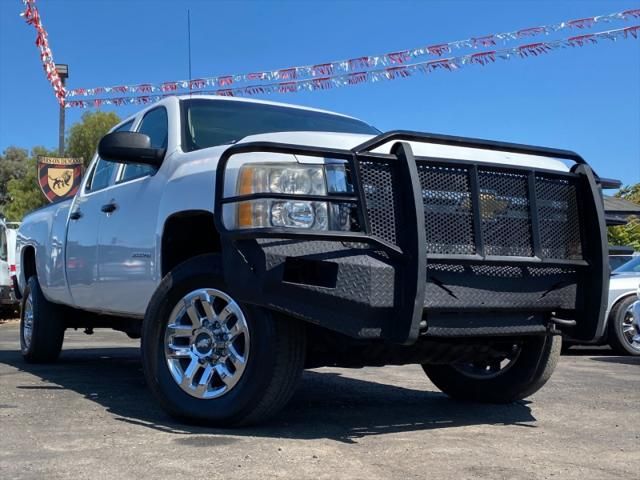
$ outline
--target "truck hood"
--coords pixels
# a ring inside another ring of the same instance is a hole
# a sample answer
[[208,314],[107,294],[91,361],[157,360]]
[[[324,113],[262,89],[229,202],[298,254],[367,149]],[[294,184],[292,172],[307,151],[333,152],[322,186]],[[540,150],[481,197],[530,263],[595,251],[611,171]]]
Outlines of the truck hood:
[[[560,160],[548,157],[485,150],[473,148],[440,145],[418,142],[409,142],[415,155],[422,156],[446,158],[495,163],[553,170],[565,172],[569,170],[566,164]],[[272,142],[349,150],[371,139],[373,135],[328,132],[316,132],[301,131],[297,132],[279,132],[254,135],[243,138],[237,143],[262,142]],[[389,153],[395,140],[372,151],[376,153]]]

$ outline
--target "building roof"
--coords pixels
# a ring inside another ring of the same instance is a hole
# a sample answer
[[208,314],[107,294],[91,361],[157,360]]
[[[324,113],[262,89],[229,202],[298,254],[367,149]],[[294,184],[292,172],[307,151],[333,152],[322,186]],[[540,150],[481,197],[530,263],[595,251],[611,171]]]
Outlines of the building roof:
[[640,205],[634,203],[624,199],[611,196],[604,195],[604,206],[606,214],[612,214],[628,216],[629,215],[640,215]]

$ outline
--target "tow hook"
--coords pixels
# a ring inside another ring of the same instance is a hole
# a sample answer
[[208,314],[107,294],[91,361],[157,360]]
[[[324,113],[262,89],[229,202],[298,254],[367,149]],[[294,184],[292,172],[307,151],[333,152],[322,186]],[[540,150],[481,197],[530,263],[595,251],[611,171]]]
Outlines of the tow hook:
[[573,327],[577,325],[577,324],[576,320],[568,319],[562,319],[555,317],[551,316],[549,321],[561,327]]

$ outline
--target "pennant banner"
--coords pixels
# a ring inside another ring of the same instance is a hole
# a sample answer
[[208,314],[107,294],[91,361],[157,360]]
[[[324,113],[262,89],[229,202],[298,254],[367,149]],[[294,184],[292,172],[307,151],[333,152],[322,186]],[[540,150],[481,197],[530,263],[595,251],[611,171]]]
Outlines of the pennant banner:
[[[144,84],[89,88],[78,88],[67,91],[67,97],[90,97],[108,94],[146,94],[153,93],[172,94],[191,91],[201,91],[213,88],[221,89],[232,88],[237,84],[257,82],[274,83],[297,82],[307,80],[313,83],[314,79],[332,78],[344,74],[358,74],[362,71],[372,72],[383,67],[392,67],[404,66],[425,56],[440,57],[461,49],[474,49],[496,47],[515,40],[529,39],[537,36],[546,35],[563,30],[583,30],[602,23],[640,18],[640,8],[610,14],[571,20],[550,25],[526,28],[510,32],[499,33],[379,55],[367,56],[319,64],[285,68],[276,70],[164,82],[159,84],[144,83]],[[476,57],[476,63],[483,61],[483,57]],[[27,4],[32,4],[34,0],[22,0]]]
[[[640,24],[619,29],[573,36],[565,39],[547,42],[536,42],[503,49],[487,51],[411,64],[394,66],[345,74],[282,82],[249,85],[244,87],[226,88],[199,91],[198,93],[222,96],[247,96],[290,93],[320,90],[410,77],[417,73],[426,74],[439,70],[452,71],[471,65],[485,66],[500,60],[522,59],[546,54],[560,49],[577,48],[595,44],[605,41],[614,41],[640,38]],[[146,105],[176,93],[172,91],[164,94],[102,98],[86,100],[67,100],[66,108],[78,108],[99,107],[105,105]]]
[[48,41],[48,35],[42,24],[38,9],[35,5],[35,0],[21,0],[26,8],[20,15],[25,18],[26,23],[33,26],[37,32],[35,45],[40,49],[40,56],[46,76],[53,88],[56,97],[61,105],[64,105],[66,92],[58,73]]

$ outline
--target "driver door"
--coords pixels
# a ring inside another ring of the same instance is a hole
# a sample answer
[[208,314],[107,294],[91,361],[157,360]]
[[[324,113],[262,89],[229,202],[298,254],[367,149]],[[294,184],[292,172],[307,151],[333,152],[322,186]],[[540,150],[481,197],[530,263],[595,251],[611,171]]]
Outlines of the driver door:
[[[156,236],[159,202],[162,193],[163,179],[156,177],[157,167],[139,164],[122,164],[119,169],[114,186],[108,190],[104,200],[109,209],[102,217],[98,238],[98,251],[100,296],[97,300],[101,305],[101,310],[109,312],[130,315],[143,315],[150,299],[159,282],[157,265]],[[152,148],[166,148],[168,135],[168,116],[165,107],[158,107],[147,112],[142,119],[137,131],[149,136]]]
[[[98,248],[97,244],[100,225],[104,215],[103,209],[106,203],[105,199],[109,189],[113,184],[118,167],[117,163],[106,161],[98,157],[90,168],[89,175],[82,188],[75,198],[71,207],[68,224],[65,256],[67,280],[74,306],[89,310],[99,310],[98,300],[100,292],[98,286]],[[128,131],[133,124],[131,120],[114,131]]]

